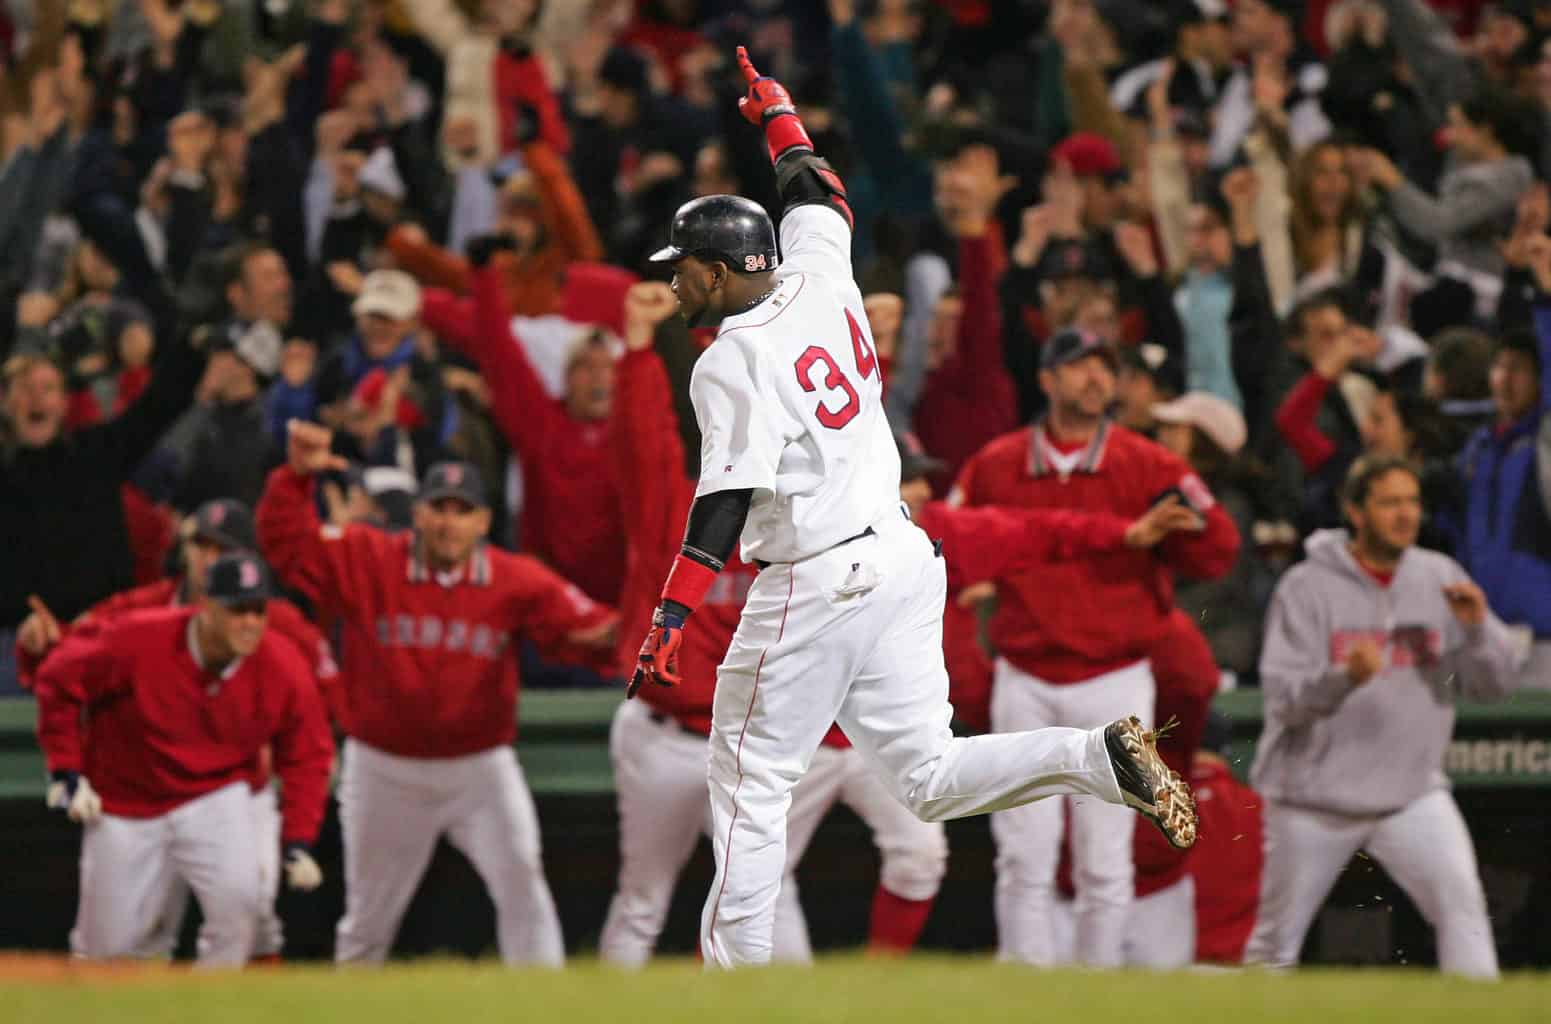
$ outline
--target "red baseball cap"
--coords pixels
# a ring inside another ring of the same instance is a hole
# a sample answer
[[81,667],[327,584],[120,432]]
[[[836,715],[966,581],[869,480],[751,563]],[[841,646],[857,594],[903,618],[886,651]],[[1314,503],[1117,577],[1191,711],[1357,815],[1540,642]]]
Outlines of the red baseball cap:
[[1051,160],[1068,166],[1077,177],[1103,177],[1113,180],[1126,176],[1126,168],[1114,144],[1103,136],[1090,132],[1079,132],[1067,137],[1050,152]]

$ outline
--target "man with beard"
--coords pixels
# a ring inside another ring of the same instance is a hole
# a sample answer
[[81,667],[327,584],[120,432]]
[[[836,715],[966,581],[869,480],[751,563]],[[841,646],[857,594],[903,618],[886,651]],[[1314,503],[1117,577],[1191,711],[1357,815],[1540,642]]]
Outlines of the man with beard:
[[[1133,520],[1161,500],[1177,499],[1200,515],[1199,529],[1173,534],[1154,550],[1122,550],[1048,565],[1003,580],[989,633],[997,658],[991,702],[991,726],[995,733],[1054,726],[1090,728],[1136,708],[1151,718],[1156,690],[1148,659],[1167,628],[1173,608],[1173,573],[1215,579],[1233,566],[1239,539],[1233,522],[1186,463],[1152,442],[1112,422],[1106,413],[1115,397],[1118,357],[1110,346],[1091,333],[1068,328],[1043,346],[1039,379],[1051,406],[1046,418],[989,444],[966,465],[953,492],[961,504],[1102,511]],[[1054,962],[1049,916],[1062,835],[1062,807],[1058,801],[1044,801],[993,814],[992,827],[998,846],[997,910],[1002,959],[1041,965]],[[1094,966],[1119,965],[1133,890],[1132,825],[1129,817],[1096,800],[1076,799],[1071,809],[1077,902],[1077,957]]]
[[1359,459],[1347,476],[1343,508],[1353,530],[1317,531],[1306,544],[1308,559],[1284,575],[1273,598],[1260,665],[1266,719],[1250,779],[1265,799],[1265,862],[1257,921],[1244,956],[1247,963],[1288,967],[1297,964],[1307,928],[1352,854],[1365,849],[1405,891],[1435,931],[1440,969],[1477,978],[1495,978],[1498,970],[1493,931],[1469,833],[1441,769],[1454,724],[1455,700],[1501,700],[1515,688],[1519,658],[1508,630],[1488,608],[1485,594],[1453,559],[1415,546],[1423,514],[1419,471],[1401,458],[1381,456]]

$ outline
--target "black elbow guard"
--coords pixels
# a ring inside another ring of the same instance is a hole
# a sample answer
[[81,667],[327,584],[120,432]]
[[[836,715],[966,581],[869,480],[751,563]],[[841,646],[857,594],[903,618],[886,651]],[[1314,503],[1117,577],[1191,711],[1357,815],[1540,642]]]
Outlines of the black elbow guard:
[[807,204],[822,204],[831,206],[844,217],[849,227],[854,228],[854,217],[848,203],[844,183],[825,160],[806,148],[793,148],[781,156],[775,167],[778,186],[784,205],[788,209]]

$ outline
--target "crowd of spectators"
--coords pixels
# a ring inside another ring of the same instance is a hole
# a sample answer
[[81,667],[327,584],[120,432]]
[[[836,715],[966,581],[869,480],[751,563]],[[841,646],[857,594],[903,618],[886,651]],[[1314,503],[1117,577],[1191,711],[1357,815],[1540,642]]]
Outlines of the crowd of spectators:
[[[886,373],[890,420],[939,460],[929,484],[945,498],[960,467],[989,442],[1042,414],[1041,345],[1074,325],[1122,349],[1116,418],[1184,457],[1233,516],[1245,541],[1233,570],[1215,581],[1177,580],[1177,601],[1202,627],[1221,671],[1253,683],[1270,591],[1312,530],[1339,525],[1341,480],[1361,454],[1404,455],[1424,466],[1425,544],[1452,554],[1484,588],[1493,611],[1535,645],[1529,681],[1551,686],[1551,239],[1551,2],[1455,0],[304,0],[10,0],[0,11],[0,363],[0,691],[13,684],[12,640],[40,605],[66,621],[117,590],[166,575],[179,520],[212,498],[255,504],[293,418],[326,423],[352,468],[323,489],[326,516],[403,526],[414,479],[439,458],[466,459],[498,486],[495,541],[539,556],[602,603],[619,599],[631,481],[616,479],[609,427],[631,284],[663,273],[645,262],[683,199],[727,191],[779,208],[762,141],[736,117],[735,43],[790,86],[816,145],[847,182],[856,217],[855,264]],[[571,678],[528,654],[528,683]],[[658,345],[679,375],[695,346]],[[687,337],[674,319],[656,333]]]

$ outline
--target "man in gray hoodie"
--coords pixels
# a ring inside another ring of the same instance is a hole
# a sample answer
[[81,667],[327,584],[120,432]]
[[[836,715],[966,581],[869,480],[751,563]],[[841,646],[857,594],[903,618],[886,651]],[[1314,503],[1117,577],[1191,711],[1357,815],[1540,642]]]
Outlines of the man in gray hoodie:
[[1453,559],[1414,546],[1422,515],[1417,469],[1399,458],[1373,457],[1358,460],[1346,479],[1344,510],[1354,529],[1317,531],[1306,544],[1308,559],[1284,575],[1273,598],[1260,665],[1266,720],[1250,779],[1265,799],[1265,861],[1258,918],[1245,955],[1246,963],[1293,967],[1311,921],[1354,852],[1365,849],[1403,888],[1436,932],[1439,966],[1448,972],[1493,979],[1498,971],[1494,941],[1470,837],[1441,768],[1454,723],[1456,698],[1481,701],[1507,697],[1518,681],[1518,657],[1507,629],[1489,610],[1483,593]]

